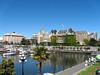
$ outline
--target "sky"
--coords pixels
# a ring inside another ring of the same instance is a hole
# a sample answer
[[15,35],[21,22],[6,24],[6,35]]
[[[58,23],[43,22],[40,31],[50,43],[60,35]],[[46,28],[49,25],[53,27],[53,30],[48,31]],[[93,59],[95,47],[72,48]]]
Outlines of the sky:
[[0,35],[1,37],[4,33],[11,32],[15,32],[20,33],[26,36],[27,37],[32,37],[33,34],[38,32],[41,30],[39,29],[44,29],[45,31],[50,32],[51,29],[58,29],[56,30],[71,28],[76,31],[82,31],[97,32],[100,37],[100,4],[100,0],[0,0]]

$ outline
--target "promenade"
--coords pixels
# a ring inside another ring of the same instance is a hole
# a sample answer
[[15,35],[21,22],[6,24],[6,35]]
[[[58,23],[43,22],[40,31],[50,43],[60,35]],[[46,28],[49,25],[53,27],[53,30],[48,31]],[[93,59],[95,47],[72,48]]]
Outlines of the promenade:
[[63,71],[61,71],[55,74],[56,75],[77,75],[78,72],[85,68],[84,64],[86,63],[84,61],[83,63],[76,65]]

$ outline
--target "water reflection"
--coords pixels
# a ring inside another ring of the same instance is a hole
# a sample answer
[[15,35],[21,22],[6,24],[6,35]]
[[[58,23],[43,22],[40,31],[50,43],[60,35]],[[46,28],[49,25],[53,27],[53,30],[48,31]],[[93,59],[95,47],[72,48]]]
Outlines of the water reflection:
[[66,53],[60,53],[59,52],[51,54],[50,58],[50,62],[53,66],[53,73],[56,73],[57,71],[57,66],[60,66],[62,70],[64,70],[77,64],[81,63],[87,59],[85,58],[87,58],[91,55],[84,54],[80,54]]
[[[46,73],[46,72],[55,73],[59,71],[64,70],[68,68],[73,66],[74,65],[78,64],[84,61],[89,57],[91,56],[86,54],[81,54],[67,53],[62,53],[56,52],[58,53],[52,53],[49,55],[49,59],[48,59],[41,61],[41,63],[38,61],[33,59],[32,57],[28,56],[26,57],[27,61],[24,65],[24,72],[25,74],[23,75],[36,75]],[[12,57],[3,58],[1,56],[0,58],[1,64],[0,65],[4,64],[3,63],[3,61],[1,61],[3,59],[4,60],[5,59],[9,59],[7,58],[12,59],[13,58],[14,65],[13,69],[15,70],[12,70],[16,72],[14,72],[15,74],[16,75],[21,75],[21,63],[19,63],[19,58],[20,60],[19,56],[14,56]],[[1,69],[6,69],[2,67],[0,69],[1,72]],[[2,75],[1,73],[0,75]]]
[[52,63],[53,69],[53,73],[55,74],[57,66],[57,62],[58,64],[57,60],[58,62],[57,56],[54,52],[52,55],[51,53],[50,60],[51,65]]

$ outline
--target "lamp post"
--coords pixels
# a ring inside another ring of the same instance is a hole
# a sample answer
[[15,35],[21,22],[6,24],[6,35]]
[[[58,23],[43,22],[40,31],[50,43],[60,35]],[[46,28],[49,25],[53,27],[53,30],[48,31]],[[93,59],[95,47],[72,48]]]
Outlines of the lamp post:
[[20,60],[18,61],[22,63],[22,75],[24,75],[24,63],[27,61],[25,56],[26,55],[22,54]]

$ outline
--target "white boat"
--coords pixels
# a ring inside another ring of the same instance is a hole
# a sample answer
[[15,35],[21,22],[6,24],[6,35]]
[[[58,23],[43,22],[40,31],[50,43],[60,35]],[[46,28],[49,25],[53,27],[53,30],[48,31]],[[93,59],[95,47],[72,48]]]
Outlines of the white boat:
[[8,56],[15,55],[17,53],[13,52],[8,52],[10,53],[5,53],[4,52],[3,57]]

